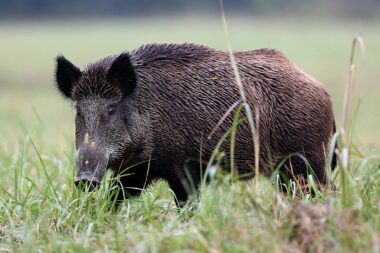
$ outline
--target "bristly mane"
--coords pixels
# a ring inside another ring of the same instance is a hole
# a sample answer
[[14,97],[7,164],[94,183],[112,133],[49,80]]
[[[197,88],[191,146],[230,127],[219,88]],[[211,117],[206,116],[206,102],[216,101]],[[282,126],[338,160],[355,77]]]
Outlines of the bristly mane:
[[[190,43],[176,44],[162,44],[154,43],[142,46],[129,52],[128,52],[133,66],[137,67],[147,65],[154,62],[161,61],[180,61],[189,60],[203,56],[207,56],[213,49],[200,45]],[[83,73],[80,81],[73,89],[72,93],[74,98],[79,100],[85,97],[96,96],[108,99],[109,98],[115,98],[120,99],[123,95],[121,90],[106,79],[107,72],[118,55],[111,55],[88,65]]]
[[162,60],[183,60],[190,59],[198,57],[202,55],[206,55],[214,49],[209,48],[205,46],[191,43],[173,44],[168,44],[166,43],[162,44],[155,43],[144,45],[129,52],[132,62],[134,66],[139,66]]

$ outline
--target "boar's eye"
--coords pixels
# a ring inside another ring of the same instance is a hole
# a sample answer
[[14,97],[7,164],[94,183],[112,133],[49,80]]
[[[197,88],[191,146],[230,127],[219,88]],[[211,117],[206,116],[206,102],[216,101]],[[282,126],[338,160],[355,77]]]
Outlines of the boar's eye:
[[110,107],[109,105],[108,112],[109,117],[110,116],[114,115],[116,110],[116,106],[115,105],[111,105]]
[[116,106],[115,105],[111,105],[107,107],[105,112],[103,116],[104,119],[108,121],[110,118],[111,117],[115,114],[116,110]]

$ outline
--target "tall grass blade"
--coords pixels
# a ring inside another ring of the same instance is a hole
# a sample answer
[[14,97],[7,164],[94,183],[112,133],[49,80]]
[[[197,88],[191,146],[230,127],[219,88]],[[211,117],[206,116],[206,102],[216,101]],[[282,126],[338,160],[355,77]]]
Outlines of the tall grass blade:
[[[229,34],[226,16],[224,10],[223,0],[219,0],[222,21],[226,39],[226,41],[229,53],[230,61],[233,71],[236,83],[237,87],[238,85],[240,95],[243,102],[244,107],[252,135],[254,149],[255,154],[259,153],[258,148],[259,150],[258,141],[258,133],[255,124],[254,120],[253,113],[247,100],[243,85],[241,80],[237,63],[233,52],[231,43],[229,38]],[[257,172],[259,167],[259,157],[255,157],[255,172]],[[256,109],[256,114],[260,113]],[[258,108],[256,104],[254,108]],[[255,118],[258,118],[257,114]]]
[[352,94],[353,94],[356,81],[356,70],[355,57],[357,48],[361,49],[364,53],[364,40],[358,36],[353,39],[349,64],[348,78],[345,84],[344,96],[343,111],[343,119],[342,138],[343,146],[340,157],[341,161],[341,176],[342,198],[342,205],[346,207],[351,206],[354,204],[353,182],[350,169],[351,139],[353,128],[352,123],[353,125],[352,117],[357,113],[357,109],[354,114],[351,113],[351,109],[353,105],[353,99]]

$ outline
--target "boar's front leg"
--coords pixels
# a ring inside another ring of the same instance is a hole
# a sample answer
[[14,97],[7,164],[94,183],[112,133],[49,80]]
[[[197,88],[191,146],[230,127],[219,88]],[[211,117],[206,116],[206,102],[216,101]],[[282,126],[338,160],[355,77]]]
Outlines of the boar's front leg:
[[183,207],[187,200],[189,196],[195,193],[198,189],[200,182],[201,178],[200,167],[198,163],[186,162],[183,164],[176,164],[167,170],[167,175],[164,176],[168,183],[171,189],[175,195],[175,201],[178,208]]
[[152,180],[152,175],[148,174],[147,164],[138,165],[133,167],[125,172],[125,175],[120,175],[120,180],[115,180],[113,183],[113,190],[111,193],[113,197],[113,202],[114,200],[118,204],[123,200],[127,198],[134,197],[138,197],[146,186],[148,186]]

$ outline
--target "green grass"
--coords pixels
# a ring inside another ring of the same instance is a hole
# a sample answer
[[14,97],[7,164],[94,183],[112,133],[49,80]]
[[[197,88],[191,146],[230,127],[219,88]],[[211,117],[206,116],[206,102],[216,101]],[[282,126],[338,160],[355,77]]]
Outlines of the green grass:
[[110,212],[107,207],[107,182],[103,183],[99,191],[87,194],[74,189],[73,111],[70,105],[59,97],[53,86],[54,57],[61,52],[80,66],[104,56],[131,49],[148,42],[167,42],[192,41],[227,50],[224,33],[220,20],[183,18],[174,20],[123,20],[58,22],[52,21],[9,23],[0,24],[0,196],[0,251],[35,252],[94,252],[328,252],[379,252],[380,248],[380,132],[378,128],[380,121],[378,95],[380,91],[378,71],[380,64],[380,34],[375,23],[358,24],[297,22],[292,20],[280,21],[241,19],[229,19],[229,28],[233,49],[251,49],[263,47],[273,47],[281,49],[302,68],[323,82],[333,95],[335,110],[340,128],[344,83],[346,78],[352,37],[361,32],[366,43],[366,57],[357,56],[358,78],[355,97],[362,97],[361,107],[355,121],[355,135],[350,152],[350,167],[344,174],[341,166],[333,175],[338,190],[326,189],[318,192],[316,197],[287,195],[278,192],[275,182],[277,178],[269,179],[262,177],[250,182],[238,182],[218,173],[215,180],[207,187],[202,187],[199,196],[180,212],[176,210],[172,195],[166,183],[159,181],[144,191],[141,197],[124,201],[119,212]]

